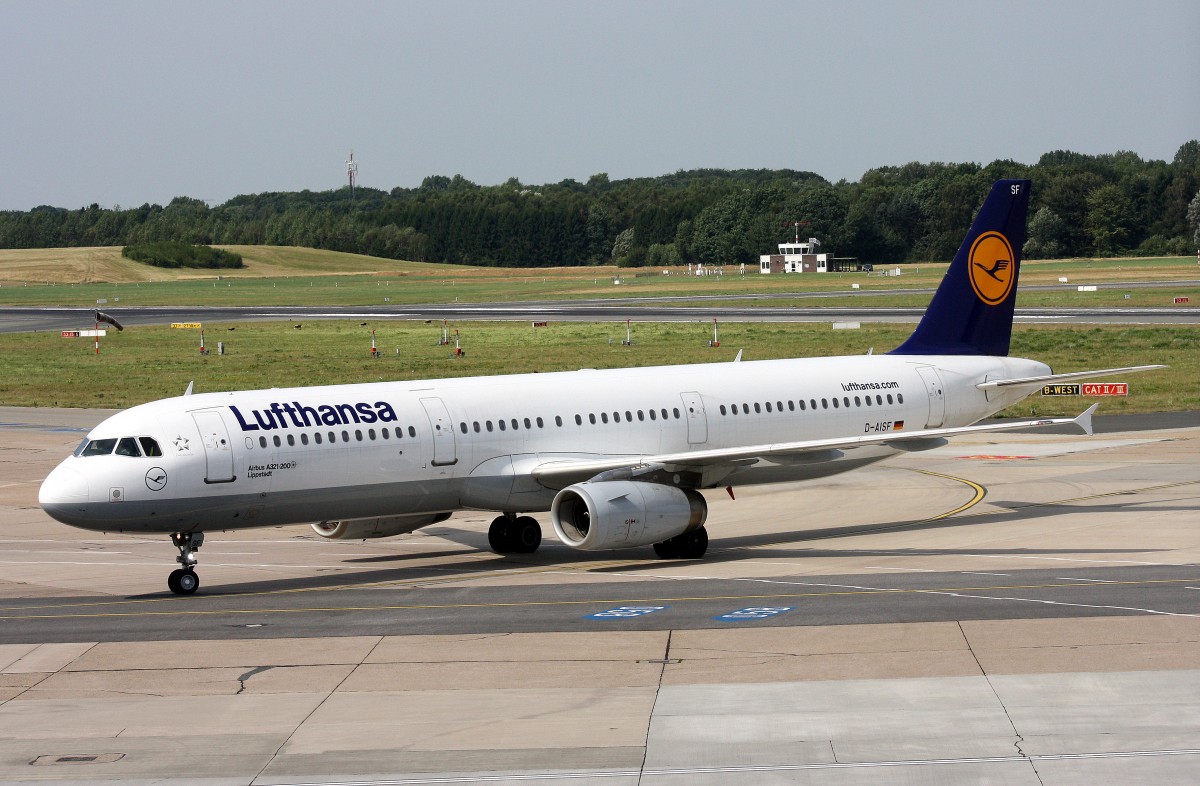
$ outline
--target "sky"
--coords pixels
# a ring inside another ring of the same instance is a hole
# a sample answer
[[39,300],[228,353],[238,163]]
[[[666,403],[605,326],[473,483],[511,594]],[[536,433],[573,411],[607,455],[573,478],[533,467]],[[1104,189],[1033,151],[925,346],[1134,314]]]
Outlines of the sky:
[[91,0],[0,0],[0,210],[27,210],[38,205],[132,207],[187,196],[217,204],[243,193],[336,189],[346,184],[346,160],[353,149],[360,186],[416,188],[427,175],[460,175],[484,186],[513,178],[532,186],[605,173],[615,180],[698,168],[788,168],[855,182],[869,169],[912,162],[1036,162],[1044,152],[1063,149],[1092,154],[1131,150],[1146,159],[1171,160],[1181,143],[1200,137],[1200,3],[1190,0],[1056,0],[883,2],[584,0],[349,2]]

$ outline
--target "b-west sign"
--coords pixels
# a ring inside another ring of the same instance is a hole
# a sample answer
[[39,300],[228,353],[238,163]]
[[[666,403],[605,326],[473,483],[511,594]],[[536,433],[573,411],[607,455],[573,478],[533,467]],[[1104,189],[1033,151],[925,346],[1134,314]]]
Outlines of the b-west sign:
[[1067,384],[1059,384],[1043,385],[1042,392],[1042,396],[1077,396],[1081,394],[1081,384],[1077,383],[1069,383]]
[[1088,397],[1111,396],[1128,396],[1128,383],[1121,383],[1073,383],[1045,385],[1042,389],[1042,396],[1084,396]]

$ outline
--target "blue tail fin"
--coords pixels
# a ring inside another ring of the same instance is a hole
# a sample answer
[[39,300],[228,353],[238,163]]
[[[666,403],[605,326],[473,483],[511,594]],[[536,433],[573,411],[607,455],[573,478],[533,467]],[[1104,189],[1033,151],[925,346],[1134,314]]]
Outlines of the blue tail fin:
[[1030,188],[1030,180],[1002,180],[995,183],[914,333],[899,347],[888,354],[909,355],[980,355],[1003,356],[1008,355],[1022,246],[1025,240],[1026,215]]

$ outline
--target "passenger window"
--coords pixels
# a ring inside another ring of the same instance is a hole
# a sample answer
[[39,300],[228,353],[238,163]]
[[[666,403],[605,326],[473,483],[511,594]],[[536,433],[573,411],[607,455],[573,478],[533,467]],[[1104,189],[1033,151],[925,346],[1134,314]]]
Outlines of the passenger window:
[[363,435],[361,429],[356,429],[354,433],[355,433],[356,442],[357,441],[361,442],[363,439]]
[[675,418],[678,419],[681,417],[679,408],[673,408],[673,413]]
[[887,402],[889,405],[893,404],[893,397],[891,394],[887,394]]
[[577,425],[581,426],[582,424],[582,419],[580,415],[576,413],[575,417],[575,421]]
[[631,423],[633,419],[632,414],[629,410],[625,412],[626,421]]
[[836,397],[832,399],[833,406],[835,409],[840,407],[839,406],[839,401]]
[[531,421],[528,417],[523,419],[524,427],[528,430],[532,428]]
[[861,406],[860,396],[855,396],[854,399],[855,406],[857,407]]
[[[322,436],[319,432],[315,432],[314,437],[315,443],[319,445],[322,444],[323,440]],[[386,429],[384,432],[385,436],[387,434]]]
[[650,408],[649,412],[649,416],[652,421],[656,420],[656,411]]
[[761,406],[760,404],[756,402],[754,406],[754,410],[756,414],[761,414]]
[[273,435],[273,443],[276,448],[281,447],[281,438],[277,435]]
[[821,400],[821,408],[824,409],[828,409],[828,400],[824,398],[822,399]]
[[765,407],[767,412],[770,413],[772,412],[772,406],[771,402],[766,402]]
[[286,438],[287,438],[287,442],[289,446],[294,446],[295,444],[295,439],[293,435],[289,434],[288,434]]
[[621,417],[620,412],[614,412],[613,415],[613,419],[615,423],[617,423],[621,422]]
[[776,407],[778,412],[783,412],[784,407],[783,406],[782,402],[778,401],[776,403]]
[[341,433],[341,437],[343,442],[349,442],[350,440],[348,431],[344,430]]
[[[386,428],[382,428],[380,431],[382,438],[386,440],[390,439],[390,431]],[[464,422],[464,433],[466,430]],[[320,441],[318,434],[318,442]]]
[[505,431],[506,429],[506,423],[505,421],[501,419],[502,420],[498,420],[498,426],[500,431]]
[[643,421],[645,420],[645,416],[643,411],[642,410],[638,410],[637,412],[637,416],[639,421]]
[[481,428],[480,423],[477,421],[473,421],[472,428],[475,433],[481,433]]
[[403,439],[403,430],[401,427],[397,426],[394,431],[397,439]]
[[309,439],[307,434],[302,432],[301,437],[301,442],[304,446],[309,444]]
[[[468,433],[468,425],[464,422],[460,422],[460,429],[461,433],[466,434]],[[386,430],[384,433],[386,434]]]
[[601,413],[601,421],[605,424],[609,423],[608,422],[608,417],[607,413]]
[[136,439],[131,437],[127,437],[119,439],[115,452],[118,455],[133,457],[140,457],[141,453],[137,445]]
[[265,449],[267,446],[267,440],[265,436],[259,436],[259,443],[260,447]]
[[660,411],[661,417],[663,420],[667,420],[669,416],[668,417],[668,413],[667,409],[663,408]]
[[801,411],[805,411],[806,407],[805,401],[801,400],[797,403],[799,403],[799,408]]
[[159,457],[163,455],[157,441],[149,437],[140,437],[139,440],[143,454],[148,457]]
[[408,430],[409,436],[415,438],[416,436],[416,432],[415,427],[409,425]]
[[720,414],[723,416],[727,414],[726,406],[723,403],[719,408]]
[[816,400],[812,399],[811,401],[810,399],[810,408],[815,411],[817,408]]
[[588,417],[589,419],[590,424],[595,425],[597,421],[594,413],[589,413]]
[[843,403],[846,408],[849,408],[850,404],[850,402],[849,397],[844,397],[843,399]]
[[561,427],[563,426],[563,422],[561,416],[555,416],[555,422],[557,427]]
[[904,403],[903,396],[902,394],[898,393],[897,396],[897,401],[900,405]]
[[373,441],[376,439],[376,431],[371,427],[368,431],[368,438]]
[[335,444],[337,440],[336,437],[336,433],[331,430],[328,434],[328,440],[331,444]]
[[511,426],[513,431],[514,430],[515,431],[519,429],[519,424],[517,419],[513,418],[511,421]]
[[544,423],[542,418],[537,416],[536,421],[537,427],[540,429],[544,428]]

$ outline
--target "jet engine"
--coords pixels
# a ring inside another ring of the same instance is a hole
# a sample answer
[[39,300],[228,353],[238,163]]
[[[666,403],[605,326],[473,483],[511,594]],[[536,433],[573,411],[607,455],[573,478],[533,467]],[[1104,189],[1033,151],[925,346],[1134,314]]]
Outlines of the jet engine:
[[556,495],[551,508],[551,517],[556,534],[566,545],[583,550],[593,551],[641,546],[664,541],[703,526],[707,515],[707,505],[703,496],[697,491],[652,483],[629,481],[599,481],[580,483],[565,487]]
[[448,512],[441,513],[377,517],[336,521],[315,522],[311,524],[314,531],[323,538],[339,540],[370,539],[386,537],[413,532],[419,528],[446,520],[452,515]]

